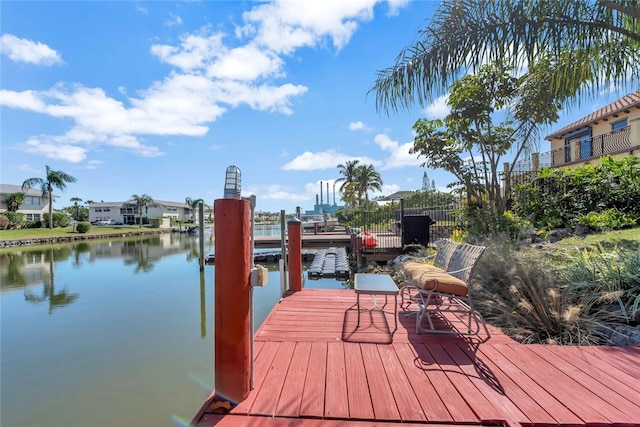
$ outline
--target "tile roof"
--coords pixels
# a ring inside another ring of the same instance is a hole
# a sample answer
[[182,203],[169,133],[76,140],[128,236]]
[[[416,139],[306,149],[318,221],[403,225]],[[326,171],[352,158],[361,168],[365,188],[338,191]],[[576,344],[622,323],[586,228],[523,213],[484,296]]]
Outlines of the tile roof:
[[600,120],[607,118],[633,107],[640,107],[640,91],[628,94],[623,97],[604,107],[562,128],[545,137],[545,139],[558,138],[569,132],[589,125]]

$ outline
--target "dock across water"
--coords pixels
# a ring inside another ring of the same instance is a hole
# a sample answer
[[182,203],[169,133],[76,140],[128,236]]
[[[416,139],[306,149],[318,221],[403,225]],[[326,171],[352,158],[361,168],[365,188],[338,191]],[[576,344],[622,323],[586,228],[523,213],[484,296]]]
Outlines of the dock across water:
[[[273,310],[255,334],[254,388],[246,399],[226,414],[213,414],[207,401],[191,423],[200,427],[259,426],[297,426],[330,427],[346,425],[379,426],[476,426],[480,425],[529,426],[640,426],[640,346],[624,347],[584,347],[519,344],[489,325],[490,337],[484,331],[477,337],[470,338],[453,335],[415,334],[415,316],[398,309],[398,329],[394,332],[392,314],[376,311],[363,313],[357,329],[356,294],[351,290],[304,289],[287,295]],[[451,313],[441,320],[449,328],[462,328],[462,322]]]

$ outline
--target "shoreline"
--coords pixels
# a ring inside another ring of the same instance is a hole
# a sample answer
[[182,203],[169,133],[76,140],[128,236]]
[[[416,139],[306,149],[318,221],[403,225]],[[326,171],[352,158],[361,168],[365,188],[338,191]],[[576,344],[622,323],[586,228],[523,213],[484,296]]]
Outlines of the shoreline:
[[65,235],[46,237],[40,237],[16,239],[4,239],[0,240],[0,248],[14,248],[61,243],[69,243],[77,241],[82,241],[109,238],[121,238],[169,233],[174,231],[171,229],[165,229],[161,230],[138,230],[132,231],[97,234],[82,234],[78,233],[70,235]]

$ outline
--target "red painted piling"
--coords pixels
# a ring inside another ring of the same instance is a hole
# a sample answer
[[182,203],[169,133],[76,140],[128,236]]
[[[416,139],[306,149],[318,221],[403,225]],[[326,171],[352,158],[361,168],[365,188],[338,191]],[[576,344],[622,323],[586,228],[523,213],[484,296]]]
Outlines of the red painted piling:
[[220,199],[214,201],[214,212],[216,224],[215,233],[215,387],[216,399],[236,404],[246,399],[250,391],[251,371],[251,337],[252,333],[250,312],[251,308],[250,289],[251,247],[250,202],[245,199]]
[[292,291],[302,291],[302,256],[301,251],[302,247],[301,226],[301,221],[294,217],[287,222],[288,244],[288,256],[289,278],[289,286]]

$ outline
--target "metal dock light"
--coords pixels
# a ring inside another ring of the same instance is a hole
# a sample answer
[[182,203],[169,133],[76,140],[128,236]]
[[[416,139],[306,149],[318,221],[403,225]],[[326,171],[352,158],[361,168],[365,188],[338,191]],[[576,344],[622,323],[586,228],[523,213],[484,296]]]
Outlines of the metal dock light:
[[224,191],[224,198],[229,199],[241,199],[241,172],[239,168],[233,165],[226,168]]

